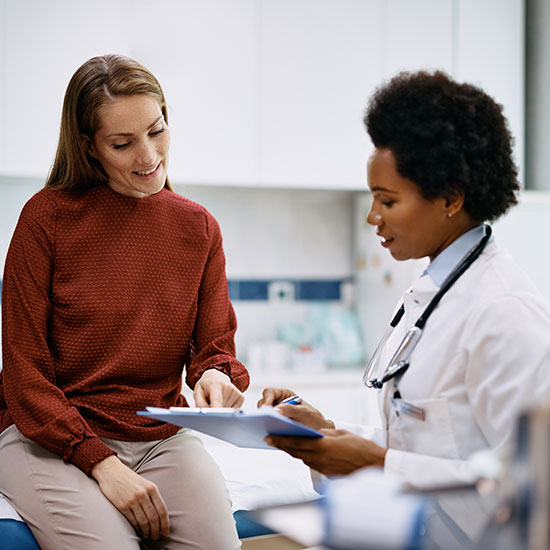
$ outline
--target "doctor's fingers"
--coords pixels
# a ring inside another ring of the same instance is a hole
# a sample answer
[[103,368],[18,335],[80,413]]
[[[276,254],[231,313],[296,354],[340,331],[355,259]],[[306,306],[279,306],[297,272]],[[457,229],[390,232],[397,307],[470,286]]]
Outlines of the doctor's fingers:
[[310,451],[318,452],[321,448],[321,443],[324,438],[312,437],[305,437],[283,436],[270,435],[265,438],[267,444],[273,446],[290,453],[291,455],[291,451],[295,452]]
[[308,403],[304,401],[299,405],[278,405],[277,408],[283,415],[295,421],[316,429],[329,428],[334,428],[333,422],[325,418],[320,411],[315,408]]
[[272,437],[270,436],[265,439],[267,443],[279,449],[296,458],[303,460],[308,465],[311,460],[318,452],[317,450],[313,449],[302,448],[294,441],[289,444],[284,444],[288,440],[300,440],[305,438],[300,438]]
[[387,449],[378,445],[370,440],[343,429],[336,430],[323,429],[319,430],[325,435],[323,443],[333,451],[325,453],[325,456],[332,456],[338,459],[339,461],[348,463],[351,471],[355,469],[367,466],[374,466],[383,467],[385,462],[385,457]]
[[340,449],[334,447],[326,442],[319,442],[318,448],[312,449],[297,448],[294,446],[276,445],[279,449],[296,458],[302,460],[308,467],[325,475],[346,475],[353,472],[362,467],[368,465],[357,461],[345,454],[341,455]]
[[311,469],[326,475],[349,473],[349,468],[343,467],[339,464],[333,465],[333,460],[317,450],[301,449],[292,448],[281,446],[278,448],[291,456],[300,460]]
[[284,399],[291,397],[296,394],[292,390],[285,388],[265,388],[262,393],[262,398],[257,402],[257,407],[266,406],[275,406]]
[[350,432],[350,431],[343,429],[326,428],[322,428],[318,430],[326,436],[338,436],[355,435]]

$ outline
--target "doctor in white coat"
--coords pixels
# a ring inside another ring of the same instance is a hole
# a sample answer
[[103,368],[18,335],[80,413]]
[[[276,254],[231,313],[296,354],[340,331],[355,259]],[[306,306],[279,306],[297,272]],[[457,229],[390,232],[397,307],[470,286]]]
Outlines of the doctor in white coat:
[[[323,431],[325,437],[318,439],[269,436],[268,442],[302,460],[313,469],[325,474],[348,474],[362,467],[377,466],[409,488],[422,488],[475,482],[476,474],[468,459],[473,452],[489,449],[505,451],[512,442],[517,416],[528,407],[550,402],[550,317],[547,304],[527,277],[506,252],[498,247],[485,222],[495,220],[517,202],[517,170],[512,160],[511,137],[500,106],[476,86],[457,83],[441,72],[431,73],[400,74],[378,90],[370,101],[364,121],[375,148],[368,162],[368,183],[374,200],[366,221],[376,227],[382,244],[396,260],[430,257],[428,269],[404,294],[394,313],[405,310],[373,359],[373,366],[365,379],[368,386],[377,386],[398,367],[391,361],[400,344],[441,289],[445,291],[425,323],[416,346],[408,345],[407,369],[400,370],[377,390],[383,430],[360,426],[337,425],[305,402],[299,405],[279,404],[280,412],[293,419]],[[267,388],[259,405],[276,405],[294,393],[289,389]],[[463,271],[449,288],[444,288],[449,275],[462,264]]]

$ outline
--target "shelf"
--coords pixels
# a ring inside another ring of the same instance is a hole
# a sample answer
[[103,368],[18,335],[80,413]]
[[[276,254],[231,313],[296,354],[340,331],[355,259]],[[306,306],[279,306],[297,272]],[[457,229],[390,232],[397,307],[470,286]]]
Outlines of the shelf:
[[363,372],[363,368],[357,367],[352,368],[334,368],[316,372],[311,371],[307,372],[298,372],[287,370],[283,370],[271,373],[250,373],[251,382],[249,390],[252,390],[269,386],[282,387],[290,387],[294,389],[298,387],[305,387],[312,388],[316,387],[341,386],[347,386],[360,385]]

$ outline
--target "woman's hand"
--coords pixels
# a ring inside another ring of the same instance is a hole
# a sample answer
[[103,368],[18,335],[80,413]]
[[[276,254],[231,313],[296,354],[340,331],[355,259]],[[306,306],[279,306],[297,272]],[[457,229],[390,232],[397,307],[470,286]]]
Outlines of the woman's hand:
[[244,396],[232,383],[229,377],[225,374],[215,369],[208,369],[201,376],[195,386],[193,394],[196,407],[226,407],[237,408],[241,406],[244,401]]
[[321,438],[287,437],[271,435],[266,438],[267,443],[286,452],[292,456],[301,459],[307,466],[325,475],[347,475],[362,467],[371,466],[383,467],[387,449],[379,446],[371,441],[351,433],[346,430],[320,429],[325,436]]
[[316,409],[308,403],[304,401],[297,405],[287,404],[279,404],[283,400],[296,394],[291,389],[275,388],[267,388],[263,390],[262,398],[258,403],[258,407],[266,405],[275,405],[278,411],[288,418],[317,430],[324,428],[332,429],[335,427],[333,421],[327,419]]
[[114,454],[97,463],[92,469],[91,474],[96,480],[101,490],[106,497],[127,519],[137,532],[145,538],[156,540],[162,535],[168,535],[170,531],[170,523],[167,508],[156,485],[133,471],[122,463]]

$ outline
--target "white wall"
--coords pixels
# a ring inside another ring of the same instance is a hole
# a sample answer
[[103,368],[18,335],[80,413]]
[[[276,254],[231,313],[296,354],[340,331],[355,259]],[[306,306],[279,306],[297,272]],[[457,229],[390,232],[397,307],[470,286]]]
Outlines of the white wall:
[[[115,51],[136,57],[156,73],[164,87],[168,99],[173,141],[170,170],[172,181],[191,183],[176,189],[208,207],[221,222],[230,278],[343,278],[355,273],[360,283],[356,296],[385,322],[396,297],[418,269],[413,265],[389,265],[379,252],[378,243],[363,235],[356,210],[364,209],[364,198],[354,204],[353,191],[365,189],[365,163],[370,146],[361,122],[362,109],[374,86],[402,69],[441,68],[458,77],[481,85],[503,103],[516,139],[516,154],[522,173],[524,109],[524,0],[95,0],[92,4],[65,0],[0,0],[0,176],[0,258],[1,262],[23,201],[41,187],[54,153],[63,93],[71,74],[87,57]],[[536,196],[505,219],[498,234],[548,296],[548,261],[539,252],[538,236],[547,233],[546,211]],[[306,318],[307,304],[242,303],[236,304],[241,327],[237,339],[241,350],[252,340],[272,337],[279,320]],[[375,278],[363,278],[356,262],[379,262]],[[375,341],[382,327],[367,326],[367,337]]]
[[[352,277],[353,215],[353,193],[344,191],[263,189],[253,188],[213,188],[197,186],[175,186],[178,192],[206,206],[218,220],[222,229],[227,263],[228,278],[261,279],[340,279]],[[239,323],[236,340],[239,355],[246,359],[249,346],[255,342],[275,339],[278,324],[291,322],[305,323],[312,304],[304,302],[274,303],[254,301],[235,301],[234,305]]]
[[33,178],[9,178],[4,176],[0,176],[0,262],[3,270],[7,250],[21,210],[26,201],[43,186],[43,182]]
[[508,250],[514,258],[527,273],[550,304],[550,257],[547,252],[548,248],[548,237],[550,233],[550,193],[546,193],[531,191],[525,191],[520,196],[520,201],[518,205],[510,210],[503,218],[494,224],[495,238],[497,243]]
[[228,276],[232,278],[337,278],[350,277],[351,271],[353,193],[344,191],[250,188],[234,188],[175,185],[175,191],[207,207],[219,222],[223,230]]
[[[353,193],[344,191],[312,190],[291,190],[246,188],[190,186],[176,185],[175,190],[209,209],[221,225],[229,279],[344,279],[352,276],[353,211]],[[275,339],[277,325],[283,322],[304,321],[309,310],[309,303],[293,302],[274,305],[266,301],[236,302],[235,306],[238,318],[237,348],[240,356],[244,358],[251,341]],[[44,185],[39,179],[0,177],[0,261],[4,264],[6,252],[21,209],[26,200]]]

